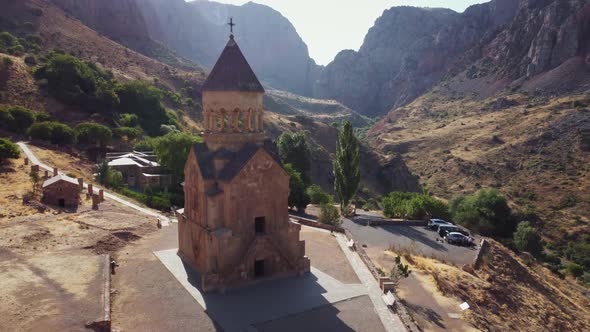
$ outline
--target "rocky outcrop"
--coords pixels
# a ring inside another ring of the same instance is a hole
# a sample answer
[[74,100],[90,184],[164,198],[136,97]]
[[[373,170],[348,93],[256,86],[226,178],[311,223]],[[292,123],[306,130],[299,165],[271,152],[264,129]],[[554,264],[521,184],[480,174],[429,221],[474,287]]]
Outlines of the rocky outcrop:
[[512,19],[518,7],[516,2],[511,0],[496,0],[489,3],[473,6],[461,14],[445,9],[432,9],[408,7],[394,7],[385,11],[368,33],[362,46],[358,52],[350,51],[342,51],[322,72],[318,81],[313,87],[314,97],[335,99],[356,110],[369,115],[381,115],[392,108],[409,103],[440,80],[464,52],[475,46],[481,39]]

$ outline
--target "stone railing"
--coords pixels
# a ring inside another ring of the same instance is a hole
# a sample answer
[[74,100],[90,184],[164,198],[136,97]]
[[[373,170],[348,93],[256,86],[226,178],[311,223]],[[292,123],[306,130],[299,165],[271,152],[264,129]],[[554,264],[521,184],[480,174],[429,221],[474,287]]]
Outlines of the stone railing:
[[342,227],[326,224],[324,224],[314,220],[300,217],[298,216],[290,215],[289,217],[298,223],[311,227],[323,229],[331,231],[340,233],[344,233],[345,232],[343,228]]

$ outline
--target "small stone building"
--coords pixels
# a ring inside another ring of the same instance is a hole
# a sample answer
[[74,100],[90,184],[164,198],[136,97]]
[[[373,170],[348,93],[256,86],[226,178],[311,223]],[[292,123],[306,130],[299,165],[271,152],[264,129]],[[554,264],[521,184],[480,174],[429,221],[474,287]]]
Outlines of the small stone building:
[[202,89],[205,126],[204,143],[197,144],[190,150],[185,169],[185,203],[183,215],[179,222],[179,255],[200,274],[201,287],[205,291],[222,290],[254,282],[258,280],[303,274],[310,271],[310,261],[305,255],[305,242],[300,240],[300,225],[292,222],[288,214],[289,175],[283,168],[271,141],[265,139],[263,128],[263,102],[264,90],[240,50],[232,35]]
[[80,187],[78,181],[75,179],[62,174],[60,174],[45,181],[42,187],[43,193],[42,202],[46,204],[68,208],[78,208],[80,201],[80,195],[79,197]]
[[145,152],[131,151],[133,152],[113,153],[107,153],[106,158],[110,167],[122,173],[124,183],[131,188],[136,188],[142,190],[149,186],[153,188],[165,188],[171,185],[172,179],[170,174],[163,174],[159,165],[156,161],[156,155],[152,152]]

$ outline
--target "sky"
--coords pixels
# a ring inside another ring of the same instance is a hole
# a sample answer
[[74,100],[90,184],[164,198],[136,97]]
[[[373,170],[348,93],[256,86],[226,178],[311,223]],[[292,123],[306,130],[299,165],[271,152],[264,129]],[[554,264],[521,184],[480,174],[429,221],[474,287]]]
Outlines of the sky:
[[[366,33],[385,9],[395,6],[407,5],[421,7],[440,7],[449,8],[462,13],[469,5],[490,1],[488,0],[254,0],[254,2],[267,5],[282,13],[295,27],[297,31],[309,48],[310,55],[318,64],[325,65],[332,61],[338,52],[345,49],[358,50],[362,44]],[[218,2],[240,5],[249,1],[247,0],[214,0]]]

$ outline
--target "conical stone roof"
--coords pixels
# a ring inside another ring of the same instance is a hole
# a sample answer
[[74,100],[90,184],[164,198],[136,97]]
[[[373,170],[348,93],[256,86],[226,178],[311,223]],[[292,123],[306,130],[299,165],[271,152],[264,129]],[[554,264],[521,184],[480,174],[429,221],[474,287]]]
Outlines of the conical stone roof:
[[228,42],[204,84],[201,91],[232,91],[255,92],[265,92],[264,88],[257,78],[241,51],[232,34]]

